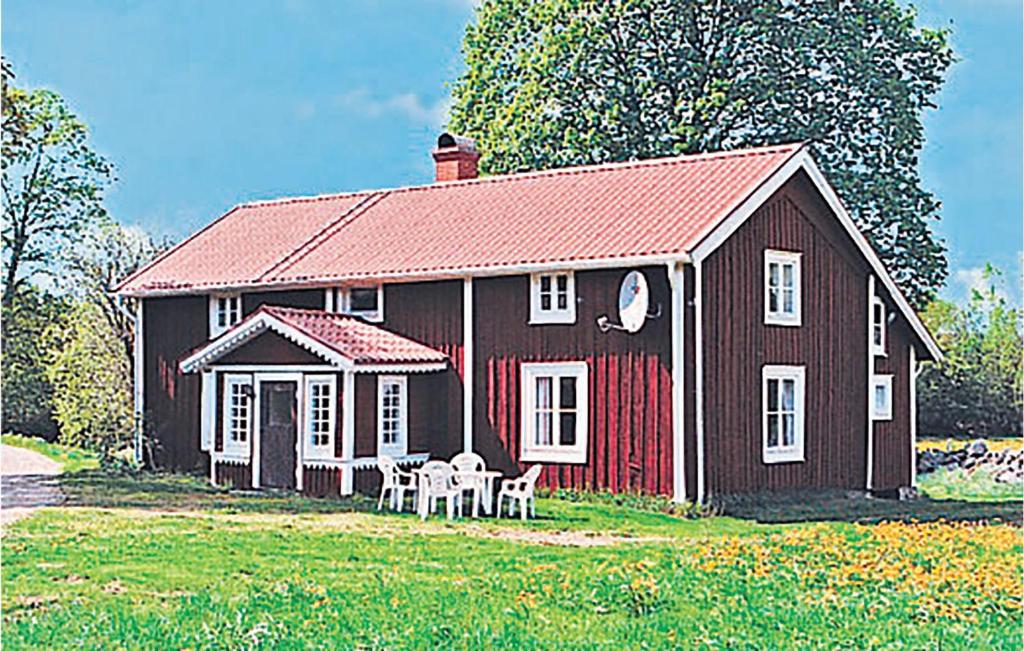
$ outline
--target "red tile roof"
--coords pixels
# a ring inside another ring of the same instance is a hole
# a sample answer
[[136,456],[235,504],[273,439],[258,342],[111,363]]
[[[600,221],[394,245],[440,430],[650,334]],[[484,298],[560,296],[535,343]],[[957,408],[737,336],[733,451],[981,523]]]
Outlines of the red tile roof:
[[796,144],[746,150],[499,176],[374,192],[241,205],[120,285],[119,292],[135,293],[159,290],[191,290],[368,278],[431,276],[508,267],[687,253],[802,147]]
[[190,372],[241,346],[255,336],[269,329],[280,334],[294,343],[323,356],[321,347],[354,365],[357,370],[361,367],[399,365],[445,365],[449,358],[441,352],[367,322],[358,317],[315,310],[264,305],[213,341],[200,347],[188,355],[182,363],[183,370]]

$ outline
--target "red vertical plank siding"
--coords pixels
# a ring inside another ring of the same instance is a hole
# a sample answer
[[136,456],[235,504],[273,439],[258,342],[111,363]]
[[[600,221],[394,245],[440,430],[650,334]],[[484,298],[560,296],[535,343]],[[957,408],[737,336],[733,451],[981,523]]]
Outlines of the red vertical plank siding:
[[266,331],[218,359],[215,366],[236,365],[323,365],[328,372],[330,368],[322,358],[295,344],[275,332]]
[[370,374],[356,374],[354,383],[355,393],[353,402],[355,415],[354,424],[354,452],[356,457],[372,456],[376,455],[377,439],[377,376]]
[[225,486],[236,489],[248,489],[252,488],[252,473],[250,464],[231,464],[219,463],[216,469],[216,483],[220,486]]
[[[887,326],[885,356],[876,356],[874,362],[876,374],[892,374],[892,420],[878,420],[874,421],[873,488],[880,491],[887,491],[911,485],[910,389],[909,346],[912,340],[912,335],[901,318]],[[894,307],[889,296],[879,287],[879,293],[886,305],[887,315]]]
[[479,278],[474,281],[475,345],[475,446],[491,464],[506,472],[518,472],[521,441],[519,369],[523,362],[584,361],[588,362],[590,403],[587,463],[583,464],[546,464],[540,480],[546,486],[597,490],[602,489],[672,493],[671,445],[671,297],[664,266],[643,268],[651,289],[652,309],[660,303],[662,316],[648,320],[641,331],[633,335],[616,331],[601,333],[596,326],[597,316],[606,315],[615,321],[619,285],[627,269],[576,272],[575,277],[578,303],[576,324],[529,326],[529,276]]
[[[866,474],[867,376],[867,264],[806,178],[799,174],[779,191],[702,264],[703,284],[705,459],[707,488],[713,494],[807,487],[863,488]],[[805,461],[801,463],[764,464],[762,460],[761,419],[761,369],[766,364],[804,365],[806,369]],[[765,326],[763,319],[764,249],[769,248],[802,252],[802,323],[801,327]]]

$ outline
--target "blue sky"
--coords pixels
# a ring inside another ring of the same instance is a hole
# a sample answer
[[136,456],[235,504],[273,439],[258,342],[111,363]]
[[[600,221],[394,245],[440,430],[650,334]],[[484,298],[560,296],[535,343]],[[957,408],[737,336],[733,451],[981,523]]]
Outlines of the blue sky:
[[[178,238],[202,226],[238,202],[290,194],[311,194],[427,182],[433,177],[429,151],[446,112],[447,86],[460,70],[459,45],[465,24],[472,16],[473,0],[215,0],[3,0],[2,51],[13,61],[20,85],[49,87],[60,92],[92,129],[95,147],[117,164],[119,179],[106,204],[118,219]],[[929,0],[918,4],[923,24],[952,26],[959,59],[939,100],[941,108],[926,117],[928,143],[922,156],[923,181],[944,203],[944,218],[936,229],[948,244],[951,275],[946,295],[960,298],[988,260],[1003,268],[1011,279],[1010,294],[1019,298],[1022,249],[1022,119],[1022,10],[1020,0]]]

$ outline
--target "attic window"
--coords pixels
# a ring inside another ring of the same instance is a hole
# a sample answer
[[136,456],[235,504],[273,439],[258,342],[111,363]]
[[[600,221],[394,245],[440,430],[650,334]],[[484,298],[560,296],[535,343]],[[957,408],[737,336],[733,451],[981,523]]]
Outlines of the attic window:
[[796,252],[765,250],[765,277],[764,281],[765,303],[765,315],[764,320],[766,324],[796,326],[801,325],[801,279],[800,268],[801,254]]
[[874,355],[878,355],[885,356],[886,314],[885,303],[876,296],[872,302],[872,313],[871,324],[872,328],[871,337],[872,351]]
[[236,293],[233,294],[218,294],[210,296],[209,309],[209,330],[211,339],[218,336],[241,320],[242,312],[241,296]]
[[348,314],[361,317],[368,321],[379,322],[384,320],[384,306],[383,285],[329,288],[326,293],[325,302],[325,309],[329,312]]
[[574,277],[572,272],[535,274],[531,276],[530,315],[530,324],[571,324],[576,322],[576,301]]

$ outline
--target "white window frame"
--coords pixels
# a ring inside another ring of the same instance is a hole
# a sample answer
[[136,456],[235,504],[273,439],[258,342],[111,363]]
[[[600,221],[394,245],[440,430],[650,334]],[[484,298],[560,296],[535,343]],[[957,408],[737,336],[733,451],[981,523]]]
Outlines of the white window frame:
[[[384,291],[382,283],[373,285],[361,285],[326,288],[324,307],[327,312],[346,314],[359,317],[371,322],[382,322],[384,318]],[[351,310],[351,293],[352,289],[377,289],[377,309],[372,311]]]
[[[248,374],[225,374],[221,404],[222,444],[223,456],[246,459],[250,457],[255,429],[254,422],[256,415],[256,402],[254,398],[254,386],[253,377]],[[231,412],[232,406],[233,390],[235,386],[244,387],[249,386],[249,394],[246,399],[247,416],[246,431],[246,440],[240,443],[232,440],[232,429],[233,425]]]
[[[335,459],[335,453],[337,418],[337,379],[335,375],[305,375],[304,380],[304,386],[303,399],[304,403],[303,434],[303,458],[309,460]],[[313,402],[314,386],[327,386],[329,391],[328,420],[328,439],[326,444],[320,445],[313,445],[313,425],[314,421]]]
[[[893,416],[893,374],[876,374],[872,376],[871,391],[872,419],[878,421],[892,420]],[[879,387],[885,388],[886,402],[880,407],[877,402],[876,393]]]
[[[801,326],[802,280],[801,265],[802,253],[797,252],[766,249],[764,255],[763,297],[764,305],[764,323],[768,325]],[[774,264],[780,265],[780,283],[782,277],[781,266],[793,265],[793,313],[786,313],[782,311],[782,296],[780,292],[779,300],[779,310],[773,312],[770,308],[770,294],[772,289],[770,285],[770,267]]]
[[[574,273],[570,271],[554,271],[550,272],[536,273],[530,275],[530,317],[529,321],[531,325],[554,324],[574,324],[576,320],[576,293]],[[566,309],[558,309],[557,304],[558,293],[557,282],[559,276],[566,276]],[[542,286],[544,277],[550,277],[551,309],[546,310],[542,309]]]
[[[521,461],[555,463],[586,463],[589,435],[589,371],[587,362],[536,363],[523,363],[520,370],[521,398]],[[552,396],[552,445],[540,445],[536,443],[536,379],[541,376],[553,377]],[[560,403],[560,379],[567,377],[576,378],[576,431],[575,444],[570,446],[560,444],[560,420],[557,416]]]
[[[209,295],[209,330],[211,339],[216,337],[223,333],[242,320],[243,312],[242,297],[240,293],[218,293]],[[234,310],[229,309],[225,325],[220,324],[220,314],[222,301],[230,301],[235,300]],[[233,320],[231,312],[235,312]]]
[[[767,464],[805,461],[805,417],[806,373],[805,366],[765,365],[762,370],[762,397],[761,401],[762,421],[762,460]],[[790,446],[776,446],[770,448],[768,444],[769,420],[768,389],[770,380],[792,380],[794,384],[794,444]]]
[[[408,451],[408,385],[406,376],[394,375],[378,375],[377,396],[377,453],[397,457],[405,456]],[[391,383],[399,385],[399,412],[398,416],[399,436],[397,442],[385,445],[383,438],[384,430],[384,389],[386,385]]]
[[[886,356],[886,349],[887,311],[884,301],[880,298],[876,296],[872,299],[871,314],[871,328],[872,326],[871,338],[872,354],[878,356]],[[876,331],[880,333],[880,342],[876,342],[875,337]],[[880,309],[880,321],[875,319],[879,314],[878,309]]]

